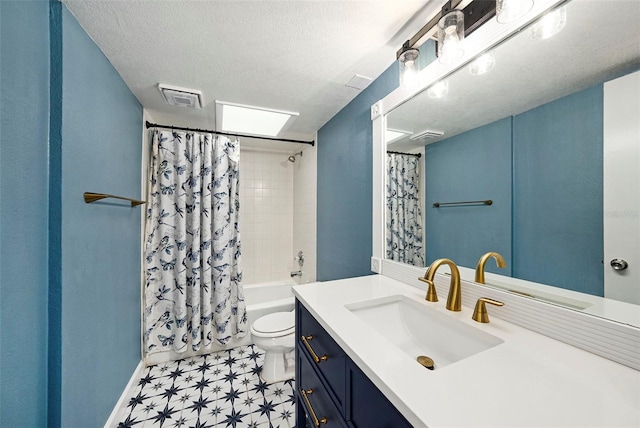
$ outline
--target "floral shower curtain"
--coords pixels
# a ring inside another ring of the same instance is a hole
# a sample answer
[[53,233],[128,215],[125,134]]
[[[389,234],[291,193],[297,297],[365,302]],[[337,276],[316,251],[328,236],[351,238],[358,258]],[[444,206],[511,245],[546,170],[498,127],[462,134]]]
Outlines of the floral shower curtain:
[[247,318],[241,279],[241,254],[239,224],[239,144],[224,137],[206,133],[201,133],[154,130],[152,134],[152,158],[150,167],[148,208],[146,222],[145,259],[144,267],[146,274],[144,326],[145,349],[147,354],[169,350],[180,352],[210,347],[214,342],[224,344],[234,337],[243,337],[247,332]]
[[422,218],[419,197],[419,157],[410,155],[387,153],[387,162],[386,205],[386,255],[387,259],[422,267],[425,265],[424,260]]

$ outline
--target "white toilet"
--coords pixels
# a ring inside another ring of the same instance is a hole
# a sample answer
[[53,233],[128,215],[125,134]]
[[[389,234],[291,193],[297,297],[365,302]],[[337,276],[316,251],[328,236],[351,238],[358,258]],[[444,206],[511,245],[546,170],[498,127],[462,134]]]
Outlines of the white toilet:
[[256,320],[251,327],[251,336],[254,344],[265,351],[265,356],[262,370],[260,375],[263,381],[270,383],[292,379],[295,373],[295,357],[294,353],[295,341],[294,335],[295,331],[295,317],[294,310],[290,312],[278,312],[266,315]]

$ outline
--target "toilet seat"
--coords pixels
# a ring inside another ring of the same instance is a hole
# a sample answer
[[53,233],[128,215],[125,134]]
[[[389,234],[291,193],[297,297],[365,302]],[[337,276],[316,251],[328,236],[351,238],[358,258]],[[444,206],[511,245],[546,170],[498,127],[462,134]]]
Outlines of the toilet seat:
[[261,317],[253,323],[251,330],[253,334],[259,337],[279,337],[293,334],[295,330],[295,316],[294,312],[277,312]]

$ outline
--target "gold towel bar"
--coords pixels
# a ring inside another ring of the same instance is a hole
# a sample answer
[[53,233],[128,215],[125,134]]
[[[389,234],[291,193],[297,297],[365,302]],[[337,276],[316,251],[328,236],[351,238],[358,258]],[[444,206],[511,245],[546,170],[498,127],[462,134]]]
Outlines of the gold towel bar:
[[137,200],[135,199],[118,196],[108,194],[85,192],[84,195],[84,199],[86,203],[91,203],[106,198],[112,198],[129,201],[131,202],[131,208],[146,203],[146,201]]

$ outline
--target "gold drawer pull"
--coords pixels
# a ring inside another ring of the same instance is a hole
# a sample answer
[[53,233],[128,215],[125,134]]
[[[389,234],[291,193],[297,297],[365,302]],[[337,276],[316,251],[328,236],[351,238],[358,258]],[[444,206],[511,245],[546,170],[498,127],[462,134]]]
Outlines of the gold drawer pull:
[[307,395],[311,395],[314,391],[311,389],[306,389],[308,390],[301,389],[300,391],[303,398],[306,403],[306,406],[310,413],[313,419],[315,427],[320,427],[321,424],[326,424],[327,422],[327,418],[323,417],[319,420],[316,415],[315,412],[312,407],[308,397]]
[[310,345],[308,341],[312,340],[313,336],[311,335],[307,335],[309,336],[301,336],[301,339],[305,345],[307,349],[312,356],[316,364],[318,364],[322,361],[326,361],[328,358],[326,354],[325,354],[320,357],[319,358]]

